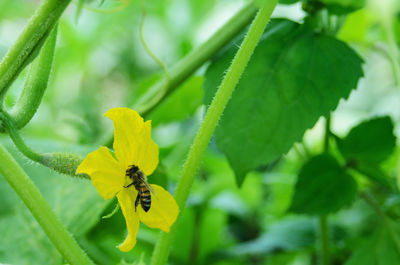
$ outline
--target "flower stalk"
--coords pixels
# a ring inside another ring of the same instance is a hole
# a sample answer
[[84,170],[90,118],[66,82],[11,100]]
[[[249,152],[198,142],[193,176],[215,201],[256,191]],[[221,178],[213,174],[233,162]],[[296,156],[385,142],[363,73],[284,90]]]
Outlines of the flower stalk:
[[80,163],[82,162],[83,158],[77,155],[70,153],[60,153],[58,152],[42,154],[36,152],[26,145],[26,144],[19,133],[13,119],[6,111],[0,110],[0,120],[2,124],[6,129],[12,140],[19,151],[28,158],[45,166],[59,173],[69,175],[75,177],[79,177],[89,179],[90,177],[85,174],[76,174],[76,170]]
[[4,147],[0,145],[0,173],[15,191],[30,211],[51,241],[65,259],[72,265],[93,265],[93,263],[79,246],[75,240],[71,235],[64,227],[38,189],[15,160]]
[[90,179],[89,175],[83,174],[76,174],[76,170],[83,160],[83,157],[72,153],[60,152],[55,152],[51,153],[46,153],[41,156],[41,160],[39,162],[43,165],[59,173],[67,175],[74,177],[78,177],[86,179]]
[[41,162],[42,158],[42,155],[34,151],[26,145],[15,126],[14,122],[7,112],[0,110],[0,119],[6,129],[12,140],[20,152],[30,159],[36,162]]
[[[258,12],[251,25],[247,34],[233,60],[231,65],[228,70],[210,105],[203,121],[195,138],[184,165],[183,171],[179,180],[175,194],[175,198],[180,209],[184,208],[196,173],[199,167],[202,156],[208,145],[212,135],[223,112],[244,70],[247,65],[254,50],[263,32],[278,1],[272,0],[266,2]],[[172,227],[170,233],[161,233],[154,250],[151,263],[153,265],[163,265],[167,262],[171,244],[178,226],[178,221]]]

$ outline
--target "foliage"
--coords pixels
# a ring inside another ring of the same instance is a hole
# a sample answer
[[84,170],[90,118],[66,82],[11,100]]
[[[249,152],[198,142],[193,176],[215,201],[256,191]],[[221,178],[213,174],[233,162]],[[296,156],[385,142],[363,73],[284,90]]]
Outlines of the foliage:
[[350,204],[355,198],[357,187],[355,180],[342,169],[335,159],[326,154],[325,154],[314,157],[303,166],[299,174],[294,193],[290,210],[299,213],[305,213],[310,214],[323,215],[337,211],[343,207]]
[[[236,174],[238,183],[241,184],[247,172],[269,163],[288,151],[295,141],[299,141],[306,130],[314,125],[320,116],[325,116],[336,107],[341,98],[347,98],[351,90],[356,87],[358,79],[363,75],[361,67],[362,60],[345,44],[331,37],[313,33],[312,29],[287,20],[279,20],[270,23],[256,51],[253,59],[237,88],[227,108],[216,132],[216,140],[218,145],[228,158]],[[216,90],[216,85],[234,55],[235,51],[234,45],[230,50],[225,51],[207,70],[205,85],[205,104],[209,103]],[[248,140],[245,145],[237,144],[244,140]],[[335,71],[330,70],[335,65]]]
[[[365,0],[280,0],[273,19],[269,22],[220,119],[207,149],[196,159],[199,169],[188,189],[187,207],[182,207],[167,264],[225,265],[232,264],[286,265],[337,264],[371,264],[388,265],[400,263],[399,129],[400,75],[400,7],[396,1]],[[30,50],[20,61],[8,59],[12,68],[0,68],[1,120],[9,114],[12,119],[0,121],[0,141],[32,180],[66,229],[95,264],[150,264],[160,232],[141,223],[135,248],[126,254],[115,248],[127,232],[122,211],[102,219],[114,210],[118,200],[103,201],[89,180],[71,176],[84,156],[101,146],[112,147],[112,125],[102,115],[112,107],[129,107],[145,111],[145,120],[152,120],[152,137],[160,149],[159,166],[148,179],[175,195],[188,153],[216,93],[224,79],[258,9],[271,1],[267,0],[182,1],[146,1],[144,11],[139,1],[72,1],[63,13],[66,2],[54,10],[54,15],[30,42],[17,41],[25,25],[42,1],[0,1],[0,59],[16,43]],[[64,264],[68,263],[4,177],[0,174],[0,264]],[[167,65],[169,81],[161,67],[146,53],[139,35],[140,18],[145,10],[147,15],[144,21],[143,33],[149,49]],[[161,101],[148,110],[142,103],[159,96]],[[38,163],[31,161],[25,147],[39,156]],[[235,26],[226,18],[243,12]],[[59,30],[44,42],[56,21]],[[222,33],[211,35],[222,25],[228,25]],[[9,121],[16,126],[13,134],[7,126]],[[4,79],[3,70],[13,70]]]

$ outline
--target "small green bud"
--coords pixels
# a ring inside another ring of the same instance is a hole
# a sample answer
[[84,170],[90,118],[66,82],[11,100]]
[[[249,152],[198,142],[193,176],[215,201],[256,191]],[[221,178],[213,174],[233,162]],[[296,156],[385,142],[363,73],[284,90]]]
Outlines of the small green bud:
[[78,177],[90,179],[89,175],[83,174],[75,174],[76,170],[80,164],[83,160],[83,157],[80,156],[75,154],[70,153],[66,153],[54,152],[55,153],[44,154],[41,163],[47,167],[51,168],[55,171],[60,173]]

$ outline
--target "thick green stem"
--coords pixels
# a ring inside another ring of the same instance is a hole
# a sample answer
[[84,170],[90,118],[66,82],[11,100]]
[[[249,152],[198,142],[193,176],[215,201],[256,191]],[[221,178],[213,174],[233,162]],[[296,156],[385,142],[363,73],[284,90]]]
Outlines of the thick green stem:
[[[18,100],[9,113],[17,129],[23,128],[32,118],[36,112],[40,104],[45,91],[46,90],[51,70],[57,35],[57,27],[55,27],[41,50],[40,54],[32,64],[29,71],[23,90]],[[0,126],[0,132],[5,132],[6,130],[4,126]]]
[[[174,196],[180,209],[184,208],[193,182],[204,152],[208,145],[215,128],[246,66],[267,24],[274,9],[277,4],[278,0],[270,0],[260,9],[251,26],[242,44],[234,58],[231,65],[228,70],[210,105],[203,121],[195,138],[184,165],[182,173]],[[179,217],[178,220],[172,227],[169,233],[161,232],[160,236],[154,250],[151,263],[153,265],[161,265],[166,264],[169,255],[170,247],[179,223]]]
[[29,21],[15,43],[7,52],[0,64],[0,98],[3,98],[8,88],[24,68],[35,58],[47,37],[57,22],[59,18],[71,0],[44,0]]
[[0,144],[0,173],[12,187],[30,211],[39,224],[43,229],[46,234],[61,254],[71,265],[82,265],[93,264],[71,235],[66,230],[42,195],[34,184],[10,154]]
[[[241,9],[206,41],[183,58],[168,71],[168,76],[166,75],[154,85],[147,90],[150,91],[158,91],[155,93],[150,93],[146,95],[141,99],[132,107],[145,117],[147,115],[153,110],[171,93],[200,67],[234,38],[249,24],[254,17],[257,11],[257,7],[254,3],[250,3]],[[103,140],[105,145],[111,146],[113,137],[111,133]]]
[[323,265],[329,265],[330,263],[329,244],[329,236],[328,227],[327,216],[320,216],[319,219],[319,227],[320,247],[321,254],[320,259],[320,264]]
[[[328,223],[327,216],[323,215],[318,217],[319,223],[319,232],[320,254],[320,264],[323,265],[329,265],[330,263],[329,239]],[[331,135],[331,117],[330,113],[326,119],[325,127],[324,144],[324,152],[328,152],[329,150],[329,139]]]

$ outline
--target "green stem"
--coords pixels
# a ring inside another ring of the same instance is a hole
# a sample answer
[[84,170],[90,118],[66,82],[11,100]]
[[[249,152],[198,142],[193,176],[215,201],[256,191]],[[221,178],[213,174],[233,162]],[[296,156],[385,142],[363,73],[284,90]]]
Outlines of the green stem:
[[189,254],[189,258],[188,260],[190,264],[196,264],[198,261],[199,252],[200,248],[200,243],[202,231],[202,226],[201,221],[202,223],[204,212],[204,208],[205,208],[202,204],[194,209],[195,211],[194,222],[193,226],[197,229],[194,229],[191,241],[191,245]]
[[0,144],[0,173],[7,181],[15,191],[30,211],[39,224],[43,229],[46,234],[61,254],[71,265],[82,265],[93,264],[74,239],[66,230],[42,195],[34,184],[10,154]]
[[120,207],[119,203],[116,203],[115,207],[112,212],[111,212],[108,214],[104,216],[102,216],[102,219],[106,219],[110,218],[115,215],[120,208]]
[[148,90],[151,91],[162,91],[164,86],[168,81],[168,86],[167,91],[163,97],[154,102],[150,105],[146,104],[143,108],[139,101],[138,103],[137,110],[144,116],[147,114],[164,98],[195,72],[198,68],[211,58],[214,54],[220,50],[244,29],[244,27],[250,23],[256,12],[257,8],[255,4],[251,3],[243,8],[237,13],[225,24],[218,30],[205,42],[196,49],[192,51],[171,68],[169,72],[169,83],[167,75]]
[[387,218],[386,215],[382,209],[381,209],[379,205],[369,194],[365,192],[361,192],[359,195],[376,213],[382,220],[382,221],[386,221]]
[[372,196],[365,192],[361,192],[363,193],[360,193],[360,197],[374,210],[381,219],[384,225],[389,233],[389,235],[392,239],[396,246],[397,252],[400,253],[400,240],[397,235],[397,233],[393,227],[392,226],[390,220],[380,206]]
[[[319,223],[320,248],[321,253],[320,254],[320,264],[325,265],[329,265],[330,263],[329,239],[328,223],[327,216],[323,215],[318,217]],[[329,139],[331,135],[331,115],[329,114],[326,118],[325,128],[324,143],[324,152],[328,152],[329,150]]]
[[396,86],[400,86],[400,55],[399,48],[396,43],[393,26],[393,19],[389,18],[385,18],[383,22],[384,31],[385,31],[387,38],[388,45],[390,57],[392,64],[394,77]]
[[20,152],[30,159],[36,162],[41,162],[43,158],[42,155],[35,152],[27,146],[21,137],[12,119],[6,111],[0,110],[0,119],[3,123],[3,125],[6,129],[14,143]]
[[[246,66],[267,24],[274,9],[277,4],[278,0],[271,0],[266,3],[259,11],[253,21],[247,34],[233,60],[231,65],[228,70],[210,105],[193,143],[185,162],[181,176],[179,180],[175,194],[176,201],[181,211],[185,206],[189,193],[204,152],[208,145],[215,128]],[[169,233],[161,232],[160,236],[154,250],[151,263],[153,265],[161,265],[166,264],[168,257],[172,241],[178,226],[179,220],[172,227]]]
[[394,37],[393,30],[394,29],[391,29],[389,35],[389,43],[390,57],[392,61],[393,68],[393,72],[395,83],[396,86],[400,86],[400,57],[399,48],[398,48]]
[[7,52],[0,64],[0,98],[3,98],[12,82],[14,81],[19,74],[35,57],[39,51],[48,35],[51,31],[61,15],[70,2],[70,0],[44,0],[29,21],[15,43]]
[[[55,27],[41,50],[40,54],[36,60],[32,63],[22,92],[18,100],[9,113],[17,129],[23,128],[32,118],[36,112],[40,104],[45,91],[46,90],[51,70],[57,35],[57,27]],[[6,132],[5,128],[0,126],[0,132]]]
[[165,98],[168,93],[170,89],[169,85],[170,81],[170,76],[168,70],[166,66],[151,50],[147,44],[144,35],[144,23],[147,13],[146,14],[145,0],[141,0],[142,19],[141,19],[139,32],[142,45],[149,56],[163,69],[164,75],[162,79],[162,86],[154,88],[156,92],[156,95],[151,88],[150,93],[146,94],[143,98],[139,100],[138,111],[144,116],[149,113]]
[[[143,96],[132,108],[136,110],[144,117],[157,107],[170,94],[177,88],[200,67],[219,51],[241,32],[251,21],[254,17],[257,11],[257,7],[254,3],[250,3],[237,12],[234,16],[219,29],[206,41],[183,58],[168,71],[168,76],[164,75],[158,82],[148,89],[148,91],[158,91]],[[113,136],[110,131],[110,135],[105,137],[104,144],[108,146],[112,145]]]
[[0,120],[3,124],[10,136],[12,140],[20,152],[30,159],[43,165],[59,173],[81,178],[90,179],[89,175],[83,174],[76,174],[76,170],[79,165],[82,162],[83,158],[77,155],[70,153],[59,153],[55,152],[53,153],[43,154],[37,153],[27,146],[22,138],[19,133],[12,119],[6,111],[0,109]]
[[56,153],[58,152],[43,154],[37,153],[26,145],[24,141],[20,135],[12,118],[6,111],[0,109],[0,120],[2,124],[6,129],[15,145],[21,153],[30,159],[43,165],[59,173],[81,178],[90,179],[89,175],[83,174],[76,174],[76,170],[79,165],[82,162],[83,158],[77,155],[70,153]]
[[331,135],[331,128],[330,130],[331,122],[331,114],[329,114],[326,118],[325,124],[325,128],[324,143],[324,152],[328,152],[329,150],[329,139]]
[[168,86],[169,80],[169,74],[166,65],[155,55],[147,44],[147,43],[144,36],[144,24],[146,17],[147,14],[145,4],[145,0],[141,0],[141,5],[142,17],[140,23],[139,31],[140,37],[141,42],[145,50],[152,59],[163,69],[165,77],[167,80],[166,87]]
[[319,219],[319,225],[320,245],[321,255],[320,260],[321,260],[320,264],[325,265],[329,265],[330,263],[329,243],[329,238],[328,227],[327,216],[320,216]]

